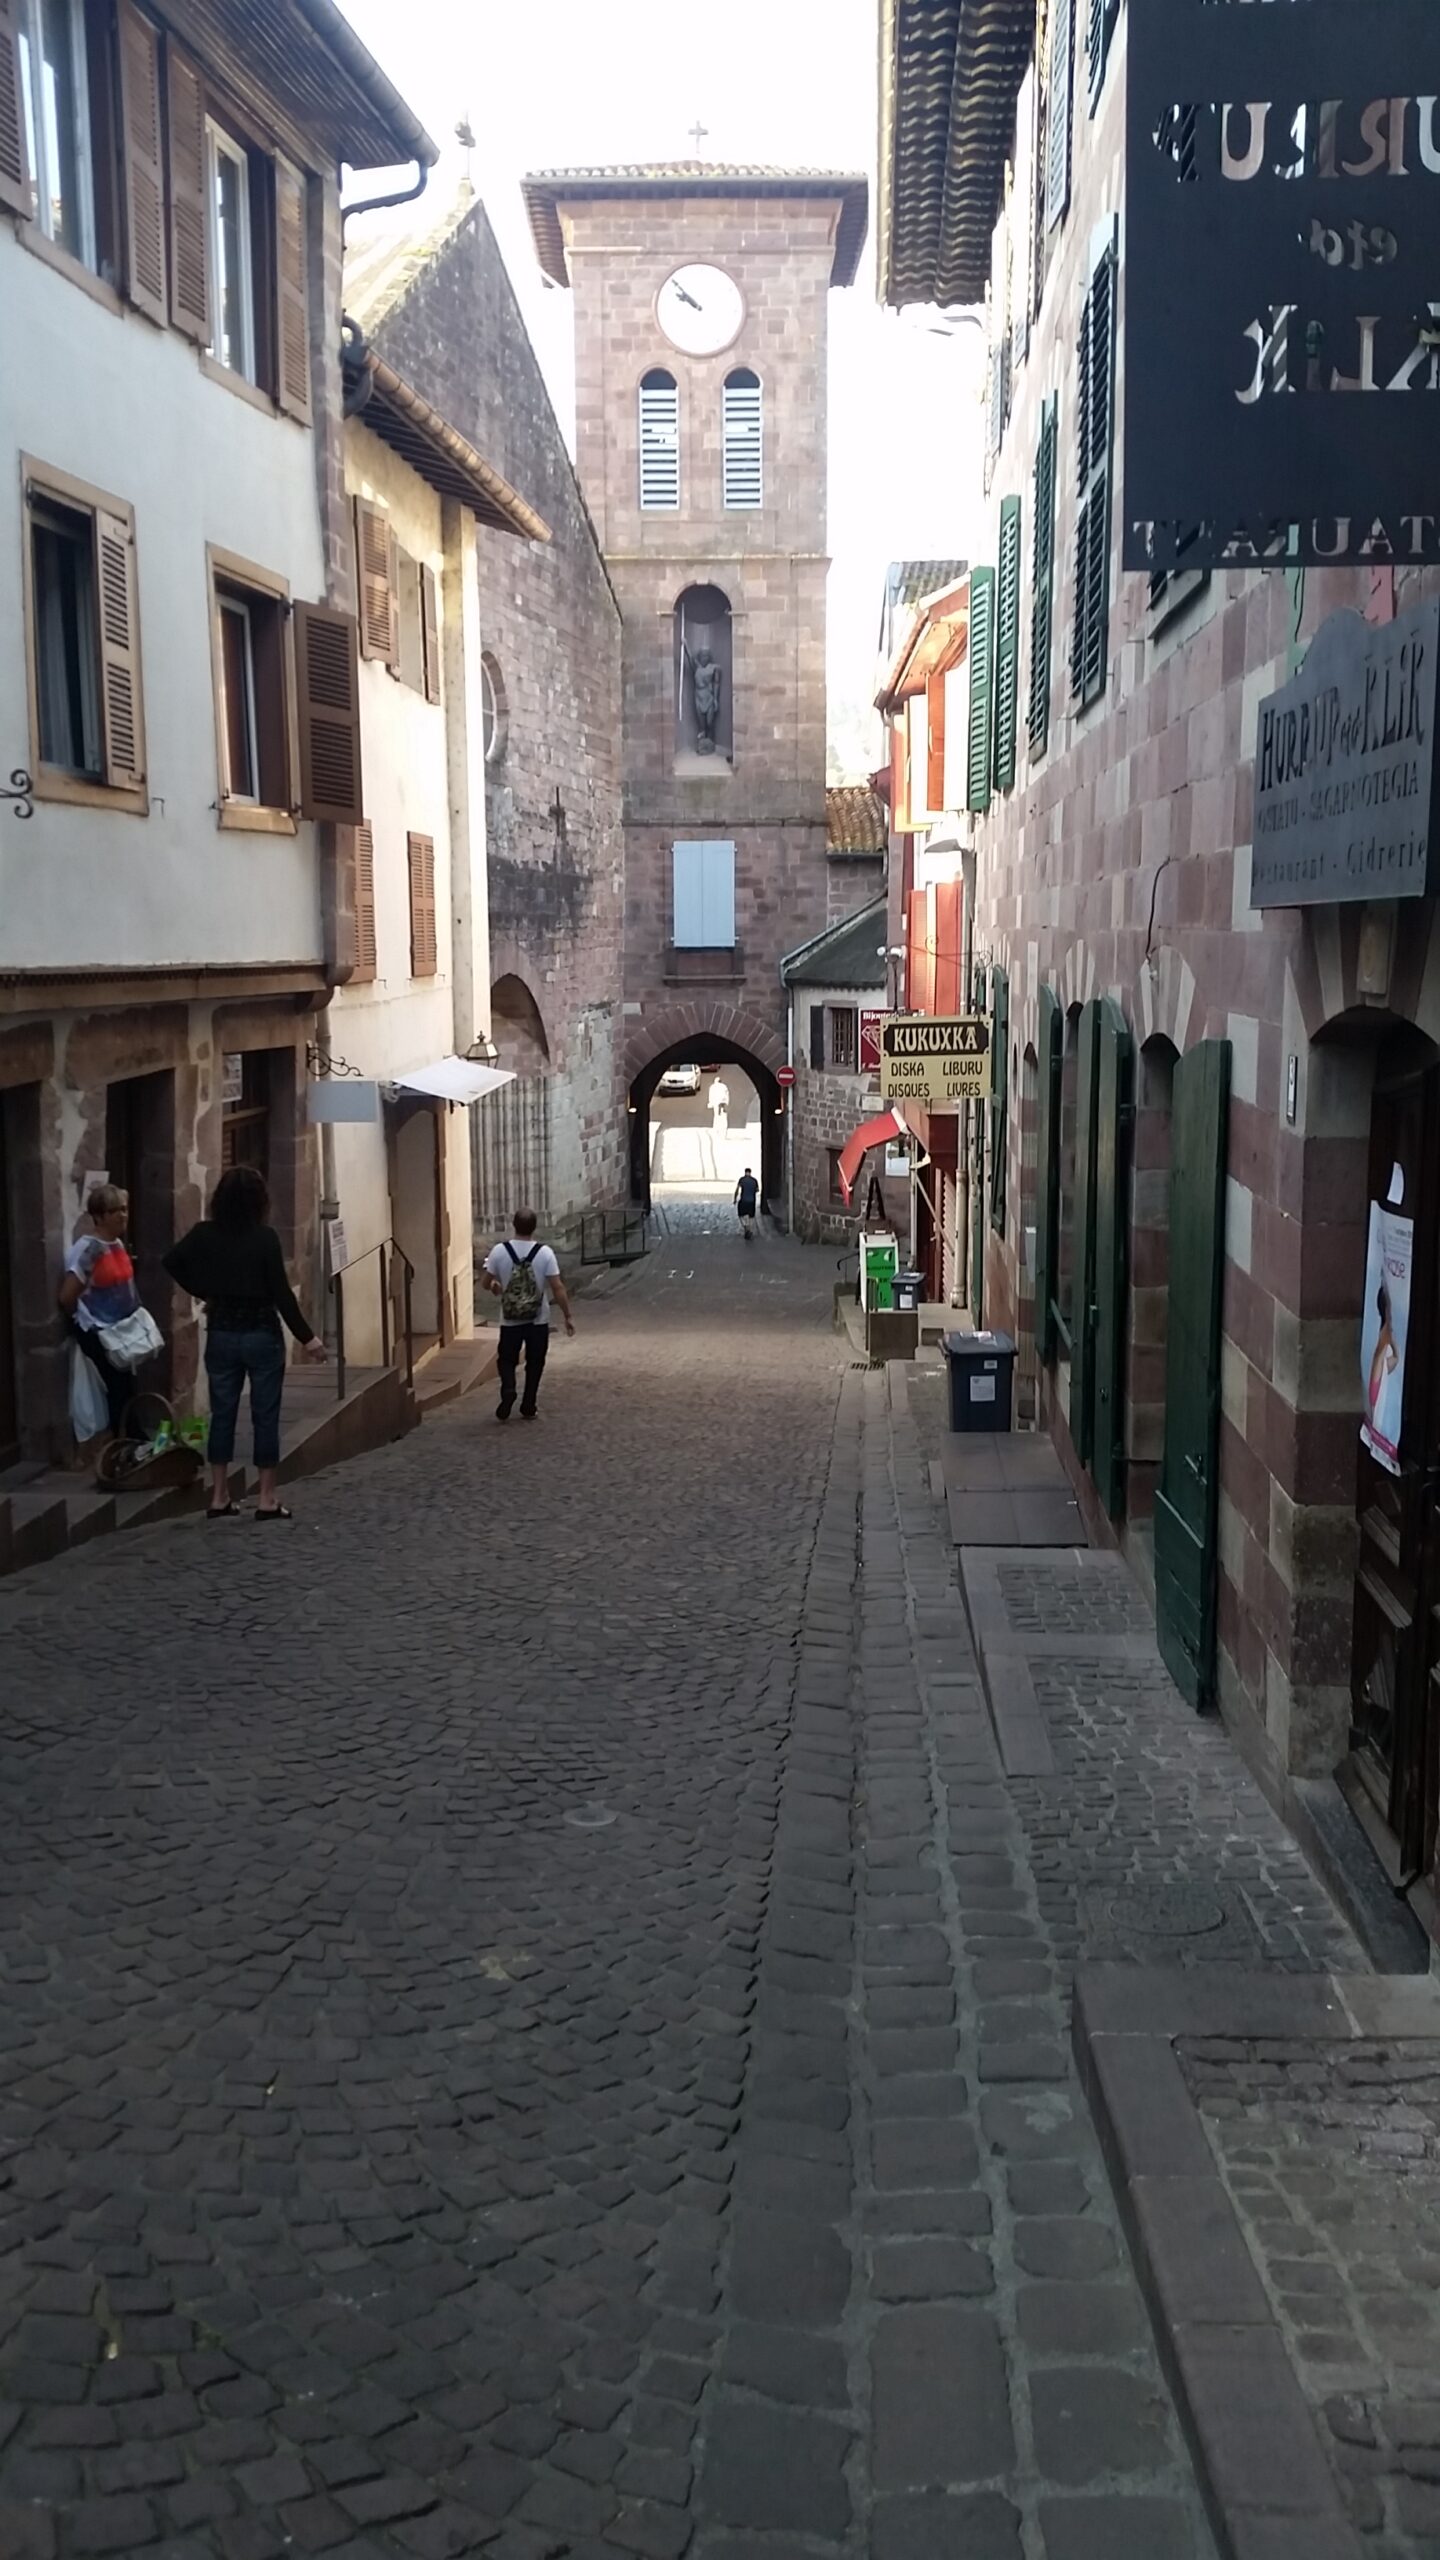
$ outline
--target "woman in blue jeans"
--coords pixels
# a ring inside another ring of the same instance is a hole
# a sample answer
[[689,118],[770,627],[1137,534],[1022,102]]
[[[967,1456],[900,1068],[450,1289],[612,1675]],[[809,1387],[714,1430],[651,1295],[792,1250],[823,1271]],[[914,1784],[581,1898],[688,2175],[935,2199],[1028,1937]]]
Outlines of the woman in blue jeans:
[[326,1350],[303,1316],[289,1284],[279,1237],[268,1222],[269,1192],[261,1175],[251,1167],[235,1167],[220,1176],[208,1218],[196,1224],[164,1257],[165,1267],[181,1288],[207,1304],[206,1362],[211,1408],[208,1448],[213,1480],[207,1516],[213,1520],[239,1516],[239,1507],[230,1497],[228,1480],[242,1388],[249,1382],[254,1458],[258,1473],[257,1520],[289,1520],[293,1514],[278,1500],[279,1420],[287,1354],[281,1319],[300,1344],[302,1357],[324,1361]]

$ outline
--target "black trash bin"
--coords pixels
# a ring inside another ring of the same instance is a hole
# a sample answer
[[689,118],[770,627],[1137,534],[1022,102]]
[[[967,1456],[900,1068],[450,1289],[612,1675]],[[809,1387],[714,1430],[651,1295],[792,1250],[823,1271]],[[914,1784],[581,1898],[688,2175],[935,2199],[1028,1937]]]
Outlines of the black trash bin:
[[949,1377],[950,1427],[953,1432],[976,1433],[1009,1432],[1012,1426],[1013,1377],[1016,1348],[1014,1340],[1004,1332],[948,1333],[942,1342]]
[[894,1308],[897,1312],[910,1313],[918,1312],[924,1287],[924,1273],[912,1270],[898,1270],[892,1283]]

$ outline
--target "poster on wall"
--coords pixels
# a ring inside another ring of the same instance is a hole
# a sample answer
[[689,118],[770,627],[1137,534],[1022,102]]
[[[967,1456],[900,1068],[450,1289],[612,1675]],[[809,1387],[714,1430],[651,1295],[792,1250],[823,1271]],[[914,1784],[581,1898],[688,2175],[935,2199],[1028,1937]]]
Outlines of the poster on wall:
[[1393,1474],[1399,1474],[1414,1235],[1414,1221],[1387,1205],[1371,1201],[1365,1301],[1361,1341],[1361,1369],[1365,1417],[1360,1428],[1362,1442],[1379,1464]]

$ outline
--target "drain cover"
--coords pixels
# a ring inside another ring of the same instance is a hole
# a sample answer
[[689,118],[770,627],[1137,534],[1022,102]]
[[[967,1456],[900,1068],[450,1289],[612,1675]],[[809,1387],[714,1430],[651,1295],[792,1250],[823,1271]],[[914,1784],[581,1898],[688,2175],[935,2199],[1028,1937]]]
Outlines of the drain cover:
[[1186,1937],[1203,1935],[1226,1926],[1227,1912],[1221,1901],[1203,1886],[1185,1881],[1132,1886],[1115,1894],[1111,1906],[1114,1919],[1123,1929],[1160,1936]]
[[571,1827],[583,1829],[597,1829],[611,1826],[617,1819],[616,1813],[596,1801],[570,1809],[564,1814],[564,1821]]

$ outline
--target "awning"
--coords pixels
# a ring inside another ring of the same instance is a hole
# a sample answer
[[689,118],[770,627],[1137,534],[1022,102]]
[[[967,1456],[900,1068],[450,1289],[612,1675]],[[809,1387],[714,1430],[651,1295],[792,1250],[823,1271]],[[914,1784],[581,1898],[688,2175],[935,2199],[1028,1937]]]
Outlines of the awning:
[[847,1141],[839,1157],[837,1171],[845,1203],[849,1205],[864,1156],[876,1145],[892,1143],[897,1135],[908,1136],[900,1111],[893,1107],[859,1125]]
[[514,1072],[452,1055],[393,1077],[385,1088],[390,1096],[410,1094],[456,1104],[469,1104],[515,1080]]

